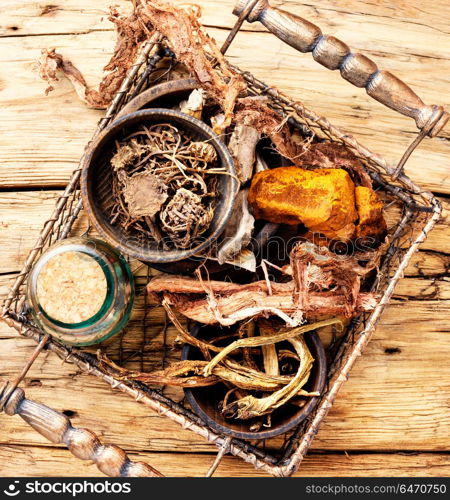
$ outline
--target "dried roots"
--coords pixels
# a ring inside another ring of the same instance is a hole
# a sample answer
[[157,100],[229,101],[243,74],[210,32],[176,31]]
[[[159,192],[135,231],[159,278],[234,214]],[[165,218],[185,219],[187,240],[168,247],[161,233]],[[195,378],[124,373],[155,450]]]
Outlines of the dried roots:
[[196,142],[185,132],[170,124],[158,124],[148,127],[143,126],[120,142],[116,143],[116,151],[111,160],[113,171],[113,197],[115,201],[110,210],[111,223],[121,226],[124,230],[141,238],[149,236],[166,247],[186,248],[193,244],[208,228],[213,217],[217,194],[217,175],[225,173],[223,169],[217,167],[217,151],[209,142]]

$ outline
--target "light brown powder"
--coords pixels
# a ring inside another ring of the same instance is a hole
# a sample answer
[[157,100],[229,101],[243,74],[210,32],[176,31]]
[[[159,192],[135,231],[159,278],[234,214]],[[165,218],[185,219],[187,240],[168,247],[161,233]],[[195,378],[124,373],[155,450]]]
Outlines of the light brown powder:
[[38,277],[37,284],[37,297],[46,314],[55,320],[70,324],[78,323],[88,320],[98,312],[104,303],[107,291],[107,283],[105,275],[99,263],[87,254],[72,251],[59,254],[49,260],[43,267]]

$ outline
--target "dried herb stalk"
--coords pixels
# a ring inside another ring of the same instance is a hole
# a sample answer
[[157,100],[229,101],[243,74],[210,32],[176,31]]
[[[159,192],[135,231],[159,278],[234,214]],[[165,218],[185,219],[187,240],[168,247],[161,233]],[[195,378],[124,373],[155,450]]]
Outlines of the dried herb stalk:
[[163,300],[162,305],[166,311],[168,317],[176,328],[183,340],[188,344],[198,348],[202,353],[205,358],[209,360],[210,356],[209,351],[217,352],[221,352],[221,349],[210,343],[205,342],[193,336],[183,327],[173,311],[170,306],[167,300]]
[[166,369],[147,373],[135,372],[122,368],[106,357],[104,353],[97,353],[98,358],[101,363],[114,369],[119,372],[121,379],[134,380],[157,386],[166,385],[181,387],[203,387],[215,385],[222,381],[244,390],[264,391],[271,392],[281,389],[292,381],[293,377],[289,376],[270,376],[258,370],[252,369],[226,359],[224,364],[215,367],[212,374],[206,378],[203,373],[208,361],[182,361],[174,363]]
[[292,398],[299,395],[308,396],[317,396],[317,393],[309,393],[301,389],[308,381],[314,360],[303,338],[298,339],[289,339],[289,341],[294,347],[300,358],[300,365],[297,374],[286,386],[270,395],[262,398],[257,398],[252,395],[249,395],[226,406],[223,411],[227,416],[245,420],[271,413],[276,409],[282,406]]
[[[269,344],[261,346],[263,357],[263,361],[264,369],[265,373],[272,375],[279,375],[280,373],[279,362],[279,358],[275,344]],[[260,335],[264,335],[265,333],[261,326],[259,327]]]
[[[285,283],[271,283],[272,292],[270,295],[266,281],[261,281],[245,285],[215,281],[208,282],[208,286],[214,295],[214,299],[204,298],[205,290],[195,279],[178,276],[172,277],[161,276],[153,279],[146,288],[157,301],[165,300],[179,312],[189,318],[204,324],[220,324],[224,326],[230,326],[240,321],[257,317],[263,317],[268,314],[280,317],[289,326],[295,327],[305,319],[322,315],[332,315],[336,316],[348,314],[348,297],[343,291],[327,295],[320,292],[310,292],[307,308],[301,310],[302,316],[293,317],[299,311],[297,302],[294,296],[295,286],[293,282]],[[359,293],[354,304],[352,314],[359,312],[372,310],[377,305],[377,298],[373,294],[365,293]],[[197,298],[199,294],[204,297]]]
[[241,339],[237,340],[222,350],[208,363],[204,370],[204,375],[209,376],[214,368],[216,366],[233,351],[236,349],[247,347],[258,347],[266,345],[270,345],[295,338],[300,336],[307,332],[325,327],[331,325],[341,323],[339,319],[329,319],[320,322],[295,328],[288,331],[269,336],[263,336]]
[[[351,317],[360,312],[373,310],[379,300],[375,294],[360,292],[361,278],[378,264],[380,252],[357,253],[353,256],[338,256],[324,247],[318,247],[311,243],[303,243],[293,248],[290,257],[291,264],[282,270],[293,278],[290,282],[284,283],[260,281],[243,285],[228,282],[195,280],[191,278],[159,276],[150,281],[146,288],[156,301],[164,300],[187,317],[205,324],[218,324],[229,326],[239,321],[270,315],[277,316],[292,327],[299,326],[305,319],[327,316],[340,316]],[[358,263],[365,260],[367,264],[363,267]]]

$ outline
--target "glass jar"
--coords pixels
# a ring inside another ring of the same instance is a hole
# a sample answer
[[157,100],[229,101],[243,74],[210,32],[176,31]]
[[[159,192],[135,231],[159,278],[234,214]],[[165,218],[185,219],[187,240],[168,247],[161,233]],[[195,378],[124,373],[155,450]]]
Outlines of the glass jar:
[[35,264],[28,281],[28,305],[35,321],[40,328],[65,344],[77,346],[85,346],[103,342],[123,329],[130,317],[135,295],[133,275],[125,258],[109,245],[98,239],[79,237],[62,240],[48,249]]

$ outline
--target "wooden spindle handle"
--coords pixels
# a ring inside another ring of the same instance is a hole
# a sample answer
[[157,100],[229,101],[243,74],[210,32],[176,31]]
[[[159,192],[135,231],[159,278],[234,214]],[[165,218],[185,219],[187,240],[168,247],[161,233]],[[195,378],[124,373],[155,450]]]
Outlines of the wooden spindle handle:
[[[266,28],[286,43],[303,53],[311,52],[314,59],[327,68],[333,70],[339,69],[342,77],[357,87],[365,88],[369,96],[392,109],[415,120],[418,129],[426,128],[430,137],[434,136],[445,126],[450,116],[441,106],[427,105],[414,93],[410,87],[389,72],[380,70],[372,60],[361,54],[352,52],[346,44],[333,36],[323,35],[320,28],[308,21],[298,16],[277,8],[270,6],[268,0],[259,0],[249,12],[246,19],[251,23],[257,21],[261,22]],[[233,13],[239,17],[251,0],[239,0],[235,7]]]
[[114,445],[103,445],[95,433],[87,429],[73,427],[69,418],[65,415],[39,403],[26,399],[24,392],[21,388],[16,388],[4,403],[4,412],[9,415],[18,415],[33,428],[46,438],[53,443],[66,445],[73,455],[82,460],[92,460],[101,472],[108,476],[115,477],[163,477],[163,475],[149,465],[142,462],[134,462],[129,459],[125,451]]

